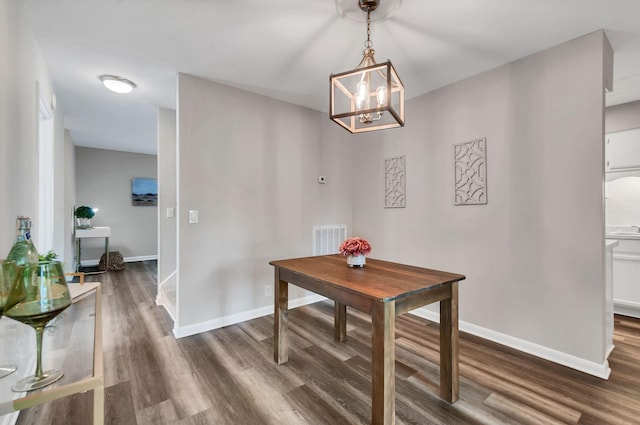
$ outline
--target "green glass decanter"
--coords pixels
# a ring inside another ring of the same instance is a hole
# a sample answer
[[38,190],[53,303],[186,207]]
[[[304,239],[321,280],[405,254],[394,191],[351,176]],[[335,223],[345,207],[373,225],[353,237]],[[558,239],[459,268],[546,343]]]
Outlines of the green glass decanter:
[[9,260],[14,261],[18,266],[37,265],[39,261],[39,255],[31,239],[31,221],[29,217],[18,216],[16,222],[16,238],[15,242],[6,258]]

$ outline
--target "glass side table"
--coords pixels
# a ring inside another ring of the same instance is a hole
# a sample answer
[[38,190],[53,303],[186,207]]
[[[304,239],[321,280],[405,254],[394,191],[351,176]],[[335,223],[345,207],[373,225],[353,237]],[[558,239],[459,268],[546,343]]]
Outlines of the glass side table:
[[104,380],[101,311],[102,300],[100,282],[88,282],[83,284],[68,284],[74,303],[46,327],[42,353],[43,365],[50,368],[54,367],[64,371],[64,376],[57,382],[44,388],[26,393],[15,393],[10,388],[18,379],[34,374],[36,357],[36,348],[33,338],[33,328],[4,317],[0,321],[0,363],[12,363],[18,365],[18,371],[0,380],[0,425],[9,425],[15,423],[19,411],[47,402],[75,394],[93,390],[93,425],[104,425]]

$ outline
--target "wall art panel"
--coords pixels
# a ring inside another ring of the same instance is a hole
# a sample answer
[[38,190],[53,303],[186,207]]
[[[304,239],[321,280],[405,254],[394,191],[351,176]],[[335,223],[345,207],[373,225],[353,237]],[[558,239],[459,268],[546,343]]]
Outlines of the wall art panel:
[[384,159],[385,175],[385,208],[402,208],[406,207],[406,157],[404,156],[395,157]]
[[455,184],[454,195],[454,205],[470,205],[487,204],[486,142],[486,138],[483,138],[463,143],[454,145],[454,180]]

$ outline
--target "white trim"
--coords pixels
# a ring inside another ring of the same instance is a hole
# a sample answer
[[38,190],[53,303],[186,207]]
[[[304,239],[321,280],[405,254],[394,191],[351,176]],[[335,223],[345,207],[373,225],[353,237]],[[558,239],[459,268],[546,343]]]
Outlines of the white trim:
[[615,348],[615,345],[613,344],[611,344],[608,350],[607,350],[605,358],[609,359],[608,358],[612,352]]
[[[157,305],[165,306],[165,307],[174,321],[176,320],[171,313],[170,309],[166,307],[168,300],[163,290],[164,285],[166,284],[177,275],[177,271],[175,269],[166,279],[158,284],[157,288],[156,301],[155,301]],[[174,303],[168,303],[172,305]]]
[[640,303],[626,300],[614,299],[614,312],[617,314],[628,316],[636,318],[640,318]]
[[175,162],[176,169],[175,172],[175,207],[176,239],[175,244],[176,250],[175,254],[176,264],[176,288],[174,328],[178,328],[180,323],[181,311],[181,275],[180,271],[181,267],[181,233],[182,229],[181,222],[181,209],[182,211],[180,186],[181,184],[181,179],[180,156],[181,158],[180,141],[181,128],[180,119],[181,112],[180,103],[180,73],[176,71],[175,78],[175,97],[176,101],[175,114]]
[[[488,329],[463,321],[459,321],[459,329],[463,331],[480,337],[515,349],[583,372],[604,379],[608,379],[611,372],[607,359],[601,364],[584,359],[537,344],[508,335]],[[427,309],[423,307],[412,311],[410,313],[434,322],[439,323],[439,313]]]
[[175,324],[175,319],[174,314],[171,309],[170,306],[175,307],[168,299],[164,293],[165,292],[159,291],[156,300],[156,304],[164,308],[169,315]]
[[[189,336],[250,320],[261,317],[270,315],[274,313],[274,306],[270,305],[255,309],[199,323],[182,327],[174,327],[173,333],[176,338],[180,338]],[[319,295],[315,294],[289,301],[289,309],[293,309],[302,306],[325,300],[327,298]]]
[[618,253],[614,252],[612,257],[614,260],[635,261],[640,261],[640,254],[636,253]]
[[615,306],[617,306],[631,308],[640,310],[640,303],[638,302],[626,300],[618,299],[614,299],[613,301]]
[[17,421],[20,411],[16,411],[2,416],[0,416],[0,425],[14,425]]
[[[133,262],[148,261],[153,260],[157,260],[158,256],[156,255],[149,255],[145,256],[124,257],[124,263]],[[99,265],[99,259],[93,259],[89,260],[82,260],[81,264],[83,267],[90,266],[95,266]]]
[[159,256],[155,255],[148,255],[146,256],[124,257],[124,261],[127,262],[135,262],[146,261],[157,260]]
[[160,282],[158,286],[159,288],[163,286],[171,279],[175,276],[177,275],[177,270],[174,270],[164,281]]

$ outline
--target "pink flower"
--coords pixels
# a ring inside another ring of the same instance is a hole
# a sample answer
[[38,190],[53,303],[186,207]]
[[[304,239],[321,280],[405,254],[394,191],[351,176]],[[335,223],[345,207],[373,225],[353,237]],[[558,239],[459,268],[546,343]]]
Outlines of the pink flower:
[[368,241],[359,237],[352,237],[347,239],[339,246],[339,253],[344,256],[353,255],[368,255],[371,251],[371,246]]

